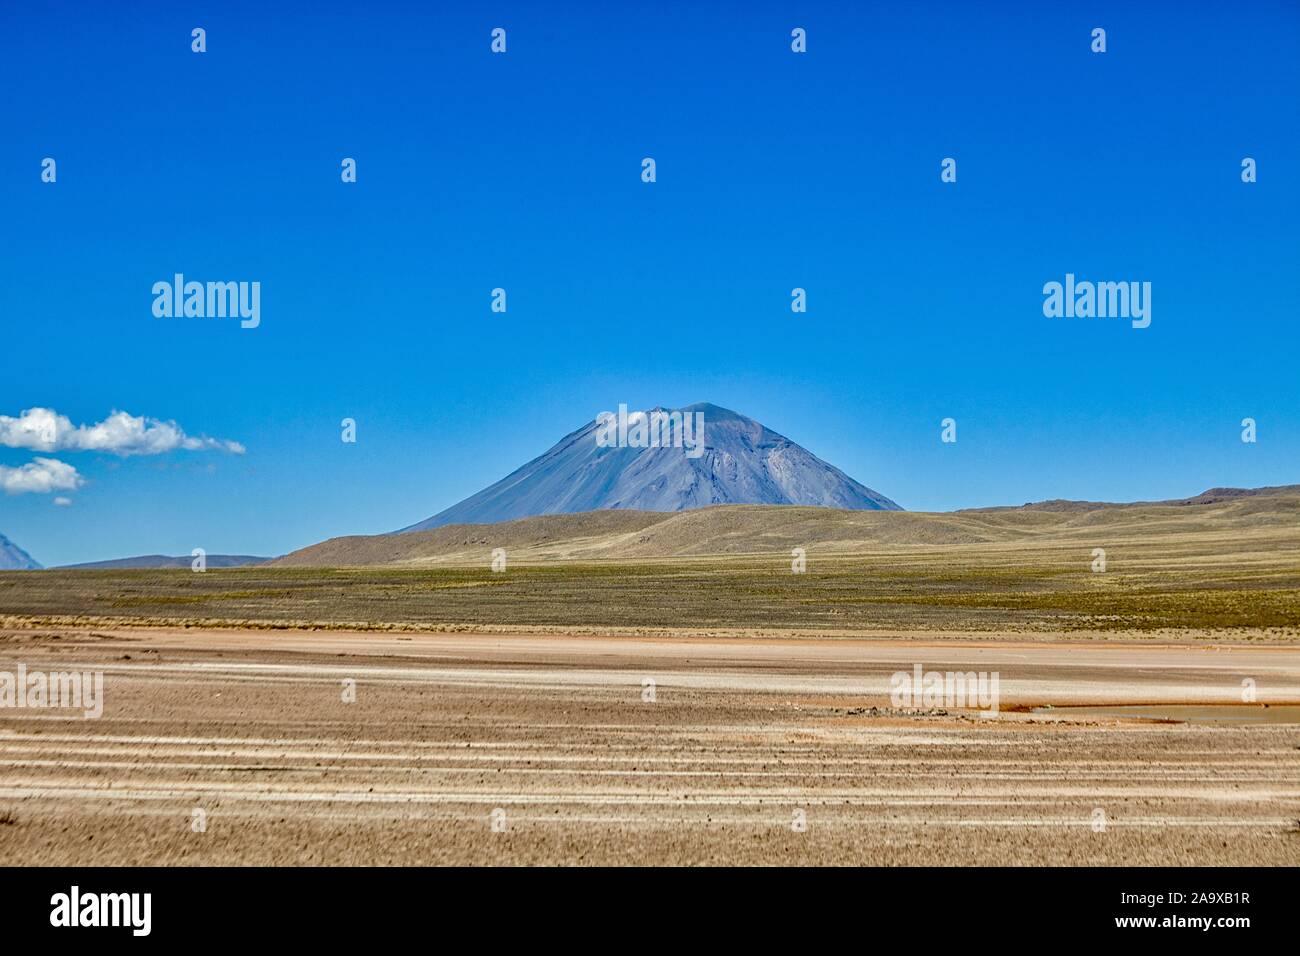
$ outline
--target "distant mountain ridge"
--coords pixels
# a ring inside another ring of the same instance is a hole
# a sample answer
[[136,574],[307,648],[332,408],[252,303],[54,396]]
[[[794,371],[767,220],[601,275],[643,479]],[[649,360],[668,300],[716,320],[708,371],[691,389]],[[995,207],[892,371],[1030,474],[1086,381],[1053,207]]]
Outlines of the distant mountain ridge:
[[[180,556],[171,556],[156,554],[58,566],[59,570],[76,569],[116,569],[191,568],[194,558],[188,555]],[[210,568],[227,568],[264,563],[272,559],[261,556],[210,554],[205,557],[206,566]]]
[[960,509],[953,514],[1002,510],[1021,510],[1055,512],[1079,512],[1107,508],[1132,508],[1148,506],[1190,506],[1228,502],[1236,499],[1300,495],[1300,484],[1251,488],[1217,487],[1187,498],[1129,502],[1120,503],[1065,499],[1054,499],[1014,506],[1000,506]]
[[[474,495],[429,518],[402,529],[401,533],[422,531],[453,524],[493,523],[535,516],[613,510],[674,512],[727,504],[798,505],[855,510],[902,510],[894,501],[866,487],[782,435],[739,413],[707,403],[698,403],[672,412],[703,417],[703,447],[695,457],[682,447],[602,447],[597,437],[602,424],[596,419],[569,434],[542,455]],[[669,413],[665,408],[633,414]]]
[[5,536],[0,533],[0,570],[36,570],[41,569],[41,565],[34,560],[28,553]]

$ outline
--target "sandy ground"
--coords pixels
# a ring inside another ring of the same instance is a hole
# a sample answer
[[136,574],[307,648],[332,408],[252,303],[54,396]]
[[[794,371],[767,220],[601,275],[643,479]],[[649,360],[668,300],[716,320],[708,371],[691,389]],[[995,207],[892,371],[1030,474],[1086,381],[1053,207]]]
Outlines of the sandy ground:
[[[1300,648],[999,642],[730,640],[166,629],[0,631],[0,671],[103,670],[105,711],[96,721],[54,710],[0,708],[0,864],[389,864],[468,863],[651,864],[1172,864],[1294,865],[1300,862],[1300,724],[1196,725],[1070,714],[1069,705],[1189,704],[1240,712],[1242,680],[1254,680],[1260,707],[1300,704]],[[930,670],[997,671],[1001,694],[998,716],[938,707],[905,714],[889,706],[890,675],[918,664]],[[355,681],[355,702],[343,700],[347,681]]]

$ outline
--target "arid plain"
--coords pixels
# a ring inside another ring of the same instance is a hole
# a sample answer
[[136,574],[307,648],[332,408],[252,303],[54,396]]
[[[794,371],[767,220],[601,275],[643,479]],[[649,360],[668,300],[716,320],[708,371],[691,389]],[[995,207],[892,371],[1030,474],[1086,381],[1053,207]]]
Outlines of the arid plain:
[[[0,709],[0,861],[8,864],[223,863],[1297,864],[1300,852],[1300,496],[1286,490],[1145,506],[1050,506],[930,515],[727,507],[673,516],[607,513],[326,543],[267,566],[211,570],[19,572],[0,574],[0,670],[103,671],[104,716],[92,721],[58,711]],[[998,673],[1001,693],[996,716],[968,707],[894,706],[891,674],[924,670]],[[506,570],[490,570],[490,553],[505,549]],[[803,548],[807,570],[792,572],[792,549]]]

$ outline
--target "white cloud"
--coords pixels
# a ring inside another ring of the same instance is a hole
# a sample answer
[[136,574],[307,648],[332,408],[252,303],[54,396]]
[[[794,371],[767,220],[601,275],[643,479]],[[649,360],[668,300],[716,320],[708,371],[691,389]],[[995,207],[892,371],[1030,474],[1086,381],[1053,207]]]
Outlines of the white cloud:
[[179,449],[198,451],[213,450],[243,455],[245,448],[239,442],[187,435],[175,422],[136,416],[115,409],[104,421],[91,425],[74,426],[71,420],[51,409],[38,407],[24,410],[18,418],[0,415],[0,445],[42,451],[102,451],[124,456],[162,454]]
[[55,491],[75,490],[83,485],[85,480],[72,465],[53,459],[37,457],[33,462],[14,468],[0,465],[0,489],[9,494],[37,493],[45,494]]
[[53,498],[53,504],[60,507],[67,507],[73,505],[72,499],[62,496]]

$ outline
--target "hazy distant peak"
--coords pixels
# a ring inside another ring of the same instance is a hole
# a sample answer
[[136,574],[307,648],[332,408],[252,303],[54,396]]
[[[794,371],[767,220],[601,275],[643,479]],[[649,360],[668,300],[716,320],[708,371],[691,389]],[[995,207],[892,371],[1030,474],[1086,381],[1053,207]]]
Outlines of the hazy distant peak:
[[4,535],[0,533],[0,570],[39,570],[42,566],[33,560],[30,555]]

